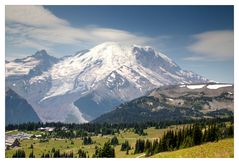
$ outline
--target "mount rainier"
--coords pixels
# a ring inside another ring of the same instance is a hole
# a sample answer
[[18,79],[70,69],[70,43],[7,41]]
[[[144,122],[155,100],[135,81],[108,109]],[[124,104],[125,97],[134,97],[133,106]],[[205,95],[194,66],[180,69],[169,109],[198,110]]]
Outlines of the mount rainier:
[[9,87],[22,97],[26,99],[43,122],[50,122],[54,121],[82,123],[87,122],[105,113],[110,111],[117,105],[123,102],[129,101],[135,98],[142,96],[151,90],[158,87],[165,85],[188,83],[205,83],[209,80],[190,71],[183,70],[172,60],[165,55],[148,46],[128,45],[112,42],[107,42],[96,46],[88,50],[81,51],[74,55],[61,58],[58,59],[47,54],[45,50],[38,51],[34,55],[23,58],[5,62],[6,68],[6,87]]

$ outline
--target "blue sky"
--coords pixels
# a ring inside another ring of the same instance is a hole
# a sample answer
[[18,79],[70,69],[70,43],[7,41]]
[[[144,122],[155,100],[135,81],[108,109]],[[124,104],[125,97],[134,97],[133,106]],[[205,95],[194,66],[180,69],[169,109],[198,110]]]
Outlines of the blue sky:
[[191,70],[212,80],[223,82],[233,82],[234,78],[233,63],[233,28],[234,24],[233,19],[233,6],[20,6],[6,6],[6,59],[10,60],[16,58],[20,58],[31,54],[40,49],[46,49],[50,55],[61,57],[67,55],[71,55],[83,49],[90,48],[102,42],[109,41],[126,42],[133,44],[150,45],[165,54],[171,58],[184,69]]

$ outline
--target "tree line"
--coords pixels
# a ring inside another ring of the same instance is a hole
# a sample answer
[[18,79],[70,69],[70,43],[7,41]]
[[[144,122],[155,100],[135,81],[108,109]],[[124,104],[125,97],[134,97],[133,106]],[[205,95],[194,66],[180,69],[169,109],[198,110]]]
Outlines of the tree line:
[[[102,148],[97,146],[95,146],[95,152],[92,157],[95,158],[111,158],[115,157],[115,153],[114,146],[117,145],[118,145],[118,141],[117,137],[113,137],[110,141],[105,142]],[[51,151],[47,153],[42,153],[41,158],[73,158],[74,156],[73,150],[67,153],[65,152],[60,152],[60,150],[53,147]],[[15,153],[11,156],[14,158],[25,158],[26,156],[25,152],[23,149],[19,149],[15,151]],[[79,149],[77,153],[79,159],[80,158],[85,158],[89,157],[85,151],[81,149]],[[84,145],[88,145],[90,143],[92,143],[92,139],[89,137],[84,137],[83,139],[83,143],[87,143]],[[35,158],[35,156],[33,150],[33,146],[31,145],[30,147],[32,150],[30,154],[29,153],[29,158]],[[84,142],[85,141],[87,142]]]
[[191,125],[185,128],[181,129],[177,131],[170,130],[164,133],[163,137],[160,139],[156,139],[152,141],[148,140],[144,140],[138,139],[136,142],[135,147],[134,154],[141,153],[145,152],[147,157],[148,156],[158,153],[168,151],[172,151],[193,146],[202,144],[208,142],[212,142],[217,141],[220,139],[233,137],[234,135],[234,128],[232,123],[228,126],[225,125],[227,124],[221,124],[211,123],[213,124],[206,125],[206,126],[198,124]]
[[[41,158],[73,158],[74,156],[74,155],[73,151],[67,152],[69,153],[64,152],[60,152],[60,150],[58,149],[52,148],[51,152],[46,153],[42,153]],[[12,158],[25,158],[26,156],[26,154],[24,150],[22,149],[17,149],[13,155],[12,154]],[[81,158],[85,158],[89,157],[85,151],[81,149],[79,149],[77,153],[78,156],[75,157]],[[35,156],[33,150],[32,150],[29,155],[29,158],[35,158]]]
[[[207,119],[193,120],[188,120],[178,121],[180,120],[172,121],[155,122],[137,123],[122,123],[118,124],[100,123],[92,123],[78,124],[72,123],[72,124],[57,122],[45,123],[37,122],[39,123],[28,122],[30,123],[14,124],[9,124],[5,127],[6,131],[12,130],[27,131],[34,131],[41,127],[53,127],[55,128],[54,132],[51,133],[52,137],[66,138],[85,137],[83,136],[98,135],[98,134],[105,135],[113,135],[123,129],[127,129],[134,128],[135,133],[139,135],[144,135],[146,134],[142,131],[145,129],[150,127],[154,127],[158,129],[166,128],[167,127],[172,125],[187,124],[197,123],[202,124],[208,124],[213,123],[226,122],[230,121],[233,122],[233,117],[230,117],[226,118]],[[63,127],[67,128],[67,130],[62,130],[62,126]]]
[[[196,123],[180,129],[174,131],[170,130],[164,133],[163,137],[160,139],[156,139],[152,141],[148,140],[144,140],[138,139],[135,144],[134,153],[140,153],[145,152],[147,157],[154,154],[165,151],[170,151],[202,144],[202,143],[209,142],[217,141],[224,138],[233,137],[234,130],[233,125],[233,119],[228,118],[226,119],[217,119],[213,119],[211,120],[207,119],[203,121],[201,120]],[[37,128],[41,125],[41,127],[56,127],[55,132],[46,133],[45,138],[51,137],[61,136],[65,138],[74,138],[78,136],[83,140],[83,145],[93,144],[94,143],[90,137],[96,134],[92,132],[96,126],[100,127],[96,130],[101,130],[104,128],[107,130],[116,130],[128,128],[134,128],[131,126],[135,126],[134,131],[138,133],[139,135],[143,135],[145,129],[149,127],[161,128],[162,126],[164,127],[170,124],[162,123],[156,123],[153,122],[145,124],[74,124],[52,123],[48,123],[44,124],[40,123],[29,123],[18,125],[12,125],[5,127],[9,129],[16,128],[20,130]],[[93,157],[115,157],[114,146],[119,145],[119,141],[115,135],[112,139],[107,142],[101,147],[95,146],[95,152]],[[46,158],[51,157],[73,157],[73,152],[64,153],[59,150],[53,149],[50,153],[44,153],[40,156]],[[126,139],[121,145],[121,151],[126,151],[127,155],[131,147]],[[14,153],[12,157],[27,157],[24,150],[19,149]],[[89,157],[86,152],[81,149],[78,150],[77,157]],[[33,147],[31,147],[32,151],[28,157],[35,157]],[[61,130],[62,127],[66,127],[68,130]],[[229,121],[230,125],[225,124]],[[28,126],[35,126],[33,128]]]
[[[233,123],[228,124],[222,123],[211,123],[207,125],[201,124],[195,123],[197,124],[190,125],[186,127],[181,128],[177,130],[169,130],[163,134],[162,138],[158,139],[154,139],[153,141],[148,140],[142,140],[140,139],[136,140],[134,151],[134,154],[142,153],[145,152],[146,156],[150,156],[157,153],[168,151],[172,151],[184,148],[186,148],[202,144],[208,142],[213,142],[217,141],[221,139],[234,137],[234,128]],[[118,137],[114,136],[101,147],[95,146],[95,152],[92,157],[99,158],[107,158],[107,157],[111,158],[115,157],[115,151],[114,146],[119,145]],[[73,158],[74,156],[73,151],[67,152],[69,153],[62,152],[58,149],[52,148],[51,152],[41,154],[41,158]],[[19,149],[11,156],[14,158],[19,158],[26,157],[25,150]],[[121,151],[126,151],[127,155],[131,147],[126,139],[125,142],[121,144]],[[80,148],[77,153],[79,158],[84,158],[89,157],[85,151]],[[92,143],[92,139],[89,137],[83,137],[83,144],[87,145]],[[29,156],[30,158],[34,158],[35,156],[33,152],[33,146],[31,145],[30,147],[32,150]]]

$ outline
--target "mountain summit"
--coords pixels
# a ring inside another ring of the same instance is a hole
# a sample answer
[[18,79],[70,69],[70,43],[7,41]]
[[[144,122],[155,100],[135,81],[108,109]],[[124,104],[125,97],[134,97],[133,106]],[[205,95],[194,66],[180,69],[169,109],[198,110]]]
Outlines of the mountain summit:
[[[86,122],[95,118],[106,112],[110,111],[113,107],[123,102],[128,101],[143,95],[154,88],[165,85],[185,83],[204,83],[209,81],[206,78],[189,71],[182,70],[174,61],[163,54],[148,46],[129,45],[112,42],[107,42],[96,46],[91,49],[82,51],[72,56],[59,59],[54,59],[49,62],[45,62],[44,69],[40,68],[40,73],[28,73],[39,65],[40,59],[34,56],[43,56],[45,59],[45,51],[41,51],[28,58],[20,59],[12,61],[6,63],[6,82],[9,87],[28,100],[40,117],[42,121],[52,121],[75,122],[79,123]],[[34,58],[30,64],[25,65],[25,61],[30,59]],[[24,68],[24,73],[18,71]],[[18,75],[17,79],[12,77]],[[39,53],[43,55],[38,55]]]
[[[72,57],[69,57],[54,65],[51,71],[53,86],[45,98],[47,98],[58,95],[64,94],[69,91],[74,91],[78,89],[84,93],[94,89],[100,83],[104,80],[106,86],[111,89],[114,87],[121,87],[127,83],[131,84],[142,92],[145,92],[145,89],[151,89],[151,86],[158,86],[179,83],[185,83],[204,82],[208,80],[191,72],[181,70],[179,66],[166,56],[160,52],[156,52],[153,48],[147,46],[143,47],[135,45],[125,45],[113,42],[108,42],[99,45],[91,49],[87,52],[82,52]],[[126,101],[130,97],[125,97]]]

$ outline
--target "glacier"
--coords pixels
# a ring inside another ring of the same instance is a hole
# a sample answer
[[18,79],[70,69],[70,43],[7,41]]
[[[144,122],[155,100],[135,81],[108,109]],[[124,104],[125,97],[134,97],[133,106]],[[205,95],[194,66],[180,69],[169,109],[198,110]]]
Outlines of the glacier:
[[5,62],[6,68],[6,85],[25,98],[33,107],[35,111],[43,122],[54,122],[59,121],[73,123],[84,123],[89,121],[104,113],[112,110],[116,105],[133,99],[142,96],[149,91],[155,88],[165,85],[199,83],[205,83],[209,81],[208,79],[190,71],[183,70],[171,59],[162,53],[149,46],[131,45],[114,42],[106,42],[89,49],[81,51],[74,55],[61,58],[56,58],[51,56],[44,50],[39,51],[35,54],[22,59],[18,59]]

